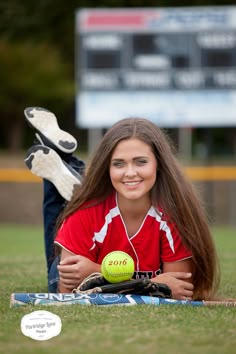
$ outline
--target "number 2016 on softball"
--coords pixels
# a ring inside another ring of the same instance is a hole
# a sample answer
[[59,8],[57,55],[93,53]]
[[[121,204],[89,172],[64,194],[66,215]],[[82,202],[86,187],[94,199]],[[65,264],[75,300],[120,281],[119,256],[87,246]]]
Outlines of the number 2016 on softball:
[[109,266],[118,265],[127,265],[127,259],[123,259],[125,260],[110,260],[109,262]]

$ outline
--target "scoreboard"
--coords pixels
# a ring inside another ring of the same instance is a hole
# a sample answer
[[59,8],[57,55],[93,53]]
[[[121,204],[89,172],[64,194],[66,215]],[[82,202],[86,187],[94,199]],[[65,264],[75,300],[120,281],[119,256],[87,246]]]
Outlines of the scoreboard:
[[111,9],[83,9],[76,12],[76,81],[77,85],[76,100],[76,118],[78,126],[89,128],[107,128],[119,119],[132,116],[140,116],[145,117],[164,127],[199,126],[236,126],[236,6],[220,6],[218,7],[161,8]]

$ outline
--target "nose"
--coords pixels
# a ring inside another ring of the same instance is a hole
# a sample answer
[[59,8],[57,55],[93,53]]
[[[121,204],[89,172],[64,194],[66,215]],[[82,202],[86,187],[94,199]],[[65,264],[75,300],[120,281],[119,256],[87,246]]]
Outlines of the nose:
[[128,164],[126,168],[125,173],[124,173],[126,177],[132,177],[137,175],[137,172],[134,165],[132,164]]

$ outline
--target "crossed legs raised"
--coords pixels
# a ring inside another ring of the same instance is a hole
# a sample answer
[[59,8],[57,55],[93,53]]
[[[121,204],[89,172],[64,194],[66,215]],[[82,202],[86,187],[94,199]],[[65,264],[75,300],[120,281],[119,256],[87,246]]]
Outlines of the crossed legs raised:
[[65,206],[65,203],[71,199],[75,187],[81,184],[85,166],[83,161],[72,155],[77,146],[77,141],[73,136],[59,128],[55,115],[51,112],[43,108],[37,107],[29,107],[24,110],[27,121],[31,127],[35,129],[36,134],[36,143],[27,152],[25,158],[25,163],[32,173],[43,179],[43,189],[44,193],[43,200],[44,243],[48,276],[48,292],[57,292],[57,287],[59,279],[57,268],[59,258],[55,257],[54,238],[55,228],[58,216]]

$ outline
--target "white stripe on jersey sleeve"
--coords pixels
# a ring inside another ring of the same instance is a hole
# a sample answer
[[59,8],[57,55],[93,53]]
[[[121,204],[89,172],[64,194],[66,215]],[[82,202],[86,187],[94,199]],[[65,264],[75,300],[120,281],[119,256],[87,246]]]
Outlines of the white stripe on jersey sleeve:
[[108,226],[111,222],[113,218],[120,214],[119,208],[117,206],[115,207],[109,211],[109,212],[105,217],[105,222],[100,231],[94,233],[94,237],[93,240],[101,243],[103,242],[105,237],[106,237]]
[[169,227],[166,222],[161,219],[162,214],[161,212],[157,213],[156,209],[152,206],[149,211],[148,214],[156,219],[160,224],[160,230],[162,230],[165,232],[167,239],[169,243],[169,245],[173,253],[175,253],[173,237],[172,236],[171,231]]

